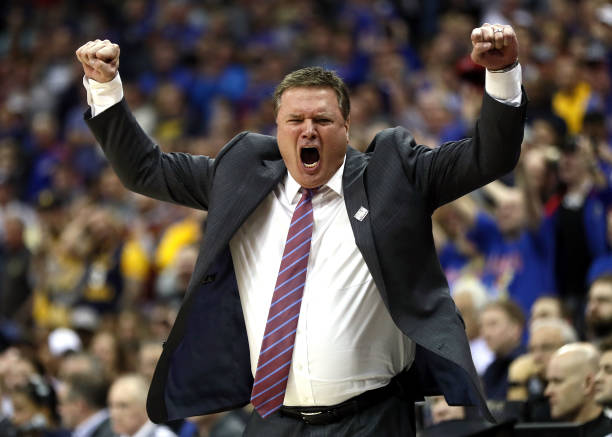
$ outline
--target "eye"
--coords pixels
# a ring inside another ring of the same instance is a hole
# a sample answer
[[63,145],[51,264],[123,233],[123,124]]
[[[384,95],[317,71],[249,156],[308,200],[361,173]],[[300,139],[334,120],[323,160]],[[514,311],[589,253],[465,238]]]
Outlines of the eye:
[[317,123],[322,124],[329,124],[333,121],[327,118],[317,118],[316,121]]

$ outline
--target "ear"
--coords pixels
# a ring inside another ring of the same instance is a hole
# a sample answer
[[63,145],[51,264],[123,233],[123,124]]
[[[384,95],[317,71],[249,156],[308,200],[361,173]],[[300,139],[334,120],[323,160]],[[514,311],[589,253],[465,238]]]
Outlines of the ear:
[[349,141],[349,134],[350,118],[350,114],[345,121],[344,126],[346,130],[346,136],[347,144]]
[[594,393],[595,379],[595,374],[592,372],[588,372],[584,380],[584,384],[585,394],[589,395],[590,396]]

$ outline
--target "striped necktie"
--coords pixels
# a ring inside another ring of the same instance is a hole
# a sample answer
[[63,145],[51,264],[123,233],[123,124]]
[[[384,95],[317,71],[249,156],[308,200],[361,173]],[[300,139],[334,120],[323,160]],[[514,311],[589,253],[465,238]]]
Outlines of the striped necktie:
[[264,418],[280,408],[283,402],[291,363],[301,303],[306,277],[313,223],[312,202],[313,191],[303,188],[301,198],[293,214],[287,237],[277,280],[272,298],[261,348],[251,398],[251,402],[259,414]]

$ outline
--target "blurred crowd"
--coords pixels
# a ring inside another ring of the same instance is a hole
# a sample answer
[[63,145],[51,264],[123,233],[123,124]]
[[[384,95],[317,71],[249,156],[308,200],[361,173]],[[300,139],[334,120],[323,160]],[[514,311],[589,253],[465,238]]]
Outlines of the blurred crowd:
[[[275,126],[271,100],[273,89],[285,74],[303,66],[320,65],[337,71],[350,87],[352,103],[350,145],[364,151],[377,131],[397,125],[406,126],[420,143],[433,147],[474,134],[484,88],[484,71],[469,59],[471,29],[484,22],[512,24],[518,36],[524,87],[530,100],[521,160],[515,171],[472,194],[440,208],[434,215],[434,237],[453,297],[463,316],[475,363],[497,418],[530,421],[600,422],[612,403],[612,349],[607,338],[612,330],[612,7],[606,0],[375,0],[224,0],[138,0],[116,1],[29,0],[1,2],[0,12],[0,436],[90,435],[98,427],[101,435],[240,436],[247,413],[242,410],[180,421],[161,428],[147,422],[143,404],[150,378],[186,290],[202,238],[215,238],[205,234],[206,213],[148,199],[124,190],[83,121],[87,103],[75,50],[88,39],[109,39],[122,47],[120,72],[127,101],[143,128],[167,151],[215,155],[227,141],[243,129],[274,135]],[[470,410],[448,407],[442,399],[430,399],[421,425],[434,427],[447,420],[466,420]]]

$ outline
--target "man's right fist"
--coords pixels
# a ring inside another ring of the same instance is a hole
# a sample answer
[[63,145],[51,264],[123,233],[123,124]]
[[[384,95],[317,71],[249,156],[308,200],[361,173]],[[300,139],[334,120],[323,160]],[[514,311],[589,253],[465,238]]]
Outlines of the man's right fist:
[[116,76],[119,65],[119,58],[120,50],[118,45],[110,42],[109,40],[98,40],[88,42],[76,50],[76,56],[83,66],[85,76],[99,82],[107,82],[111,80]]

